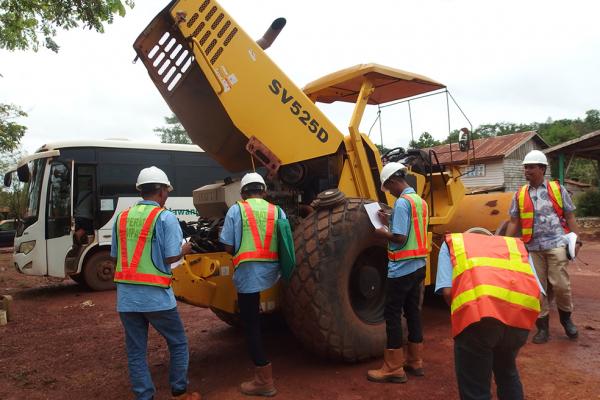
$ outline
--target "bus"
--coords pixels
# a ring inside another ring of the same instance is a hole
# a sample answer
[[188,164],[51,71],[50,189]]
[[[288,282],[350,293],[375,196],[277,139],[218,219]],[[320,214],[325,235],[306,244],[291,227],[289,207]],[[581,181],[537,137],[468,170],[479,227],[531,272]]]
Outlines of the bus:
[[[33,154],[23,158],[4,177],[4,185],[9,187],[15,170],[19,181],[24,182],[28,194],[25,213],[17,229],[14,244],[14,266],[22,274],[63,278],[69,277],[93,290],[107,290],[113,288],[114,263],[110,257],[112,230],[116,215],[141,199],[135,185],[140,169],[154,165],[166,172],[174,188],[164,206],[182,221],[188,222],[198,220],[198,215],[192,201],[192,193],[195,188],[221,180],[229,174],[196,145],[138,143],[126,140],[81,140],[45,144]],[[76,235],[76,229],[84,234],[80,236]]]

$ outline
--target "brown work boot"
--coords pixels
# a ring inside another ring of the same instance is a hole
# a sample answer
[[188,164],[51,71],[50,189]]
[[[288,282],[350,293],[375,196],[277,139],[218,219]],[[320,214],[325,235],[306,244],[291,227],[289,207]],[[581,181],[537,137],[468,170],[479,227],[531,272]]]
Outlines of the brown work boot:
[[274,382],[272,376],[272,364],[270,363],[261,367],[255,367],[255,374],[253,380],[242,383],[240,387],[241,392],[246,395],[271,397],[276,395],[277,391],[274,386]]
[[422,355],[423,343],[416,343],[408,342],[406,360],[403,367],[406,373],[416,376],[424,376],[424,373]]
[[201,400],[201,397],[199,393],[195,392],[191,393],[184,393],[180,395],[174,396],[173,395],[172,400]]
[[407,382],[407,378],[403,368],[404,358],[404,354],[403,349],[384,349],[384,360],[383,365],[380,369],[374,370],[369,370],[367,374],[367,379],[371,381],[381,383],[385,382],[398,383],[403,383]]

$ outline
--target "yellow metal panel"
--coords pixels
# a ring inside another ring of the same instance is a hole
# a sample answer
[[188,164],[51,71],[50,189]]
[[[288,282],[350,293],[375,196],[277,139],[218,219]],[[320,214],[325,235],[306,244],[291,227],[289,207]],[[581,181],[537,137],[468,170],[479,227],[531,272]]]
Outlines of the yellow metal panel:
[[360,64],[325,76],[306,85],[302,90],[314,101],[329,103],[336,101],[351,102],[356,102],[363,80],[367,78],[373,82],[376,92],[369,100],[369,104],[380,104],[445,88],[445,85],[424,76],[376,64]]
[[248,138],[255,136],[277,156],[283,164],[291,163],[334,153],[342,142],[343,136],[337,129],[302,91],[287,77],[267,55],[214,0],[202,2],[196,0],[181,0],[170,10],[174,21],[185,14],[185,22],[177,24],[184,37],[195,37],[193,49],[196,61],[209,80],[215,77],[220,83],[219,87],[213,86],[217,93],[222,90],[218,97],[235,126]]
[[[425,194],[424,199],[428,202],[430,209],[433,208],[433,212],[430,217],[430,225],[433,226],[447,224],[453,217],[460,199],[464,196],[465,190],[463,183],[460,179],[453,178],[446,174],[446,184],[441,173],[435,173],[432,177],[432,187]],[[431,203],[431,191],[433,191],[433,207]],[[455,171],[453,176],[457,176]]]
[[173,274],[172,286],[176,297],[180,300],[193,305],[201,307],[208,307],[211,305],[217,288],[215,283],[210,282],[193,272],[189,264],[186,259],[180,266],[172,270]]
[[[183,263],[173,270],[173,281],[172,286],[177,299],[186,303],[205,308],[212,307],[232,314],[239,312],[237,305],[237,292],[233,283],[233,274],[232,257],[228,253],[221,252],[217,253],[211,253],[193,254],[185,256]],[[261,293],[261,305],[264,312],[274,312],[280,308],[279,294],[281,285],[277,284]]]
[[360,93],[353,112],[349,126],[350,139],[345,141],[346,147],[353,155],[352,159],[355,171],[354,175],[354,179],[357,184],[357,190],[361,198],[377,199],[377,195],[371,174],[370,167],[365,150],[363,142],[363,138],[359,131],[359,125],[365,110],[369,97],[374,91],[373,86],[371,81],[367,79],[363,79],[361,86]]
[[441,234],[448,232],[463,232],[472,227],[482,227],[487,229],[493,233],[503,222],[509,220],[508,210],[515,192],[494,192],[494,193],[467,195],[463,197],[457,205],[456,211],[449,220],[443,225],[434,227],[434,232]]
[[349,160],[345,160],[344,163],[338,186],[338,189],[348,197],[359,197],[356,188],[356,184],[353,177],[351,168]]

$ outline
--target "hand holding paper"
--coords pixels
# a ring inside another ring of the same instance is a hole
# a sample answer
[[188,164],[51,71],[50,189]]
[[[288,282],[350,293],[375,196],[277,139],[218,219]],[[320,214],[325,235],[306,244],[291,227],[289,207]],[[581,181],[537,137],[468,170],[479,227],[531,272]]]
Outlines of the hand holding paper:
[[381,209],[379,203],[375,202],[371,203],[369,203],[364,205],[364,207],[368,215],[371,222],[375,229],[379,229],[380,228],[385,227],[382,222],[378,214],[378,213]]

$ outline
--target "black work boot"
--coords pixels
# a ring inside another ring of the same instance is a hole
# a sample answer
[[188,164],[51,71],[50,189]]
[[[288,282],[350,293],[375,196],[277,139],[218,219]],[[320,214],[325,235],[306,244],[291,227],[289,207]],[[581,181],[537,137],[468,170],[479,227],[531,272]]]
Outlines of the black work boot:
[[563,311],[558,309],[559,313],[560,322],[563,327],[566,334],[570,339],[574,339],[578,337],[578,332],[577,328],[574,324],[571,319],[571,312]]
[[538,329],[537,333],[533,336],[532,342],[535,344],[542,344],[548,342],[549,338],[549,315],[536,319],[536,326]]

